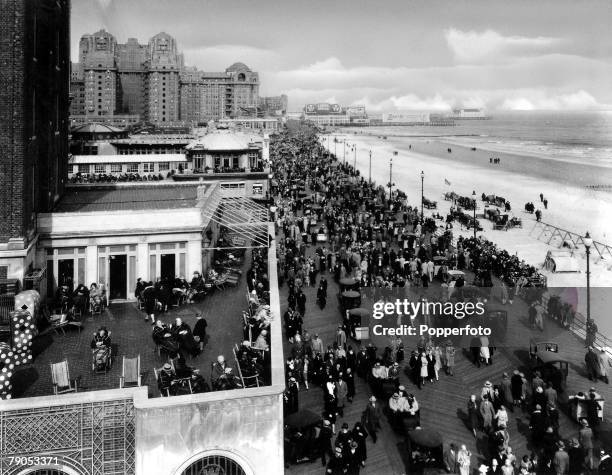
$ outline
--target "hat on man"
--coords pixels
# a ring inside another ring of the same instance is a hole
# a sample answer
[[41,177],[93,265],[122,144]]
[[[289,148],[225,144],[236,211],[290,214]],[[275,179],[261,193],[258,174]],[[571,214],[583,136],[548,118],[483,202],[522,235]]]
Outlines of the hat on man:
[[324,421],[323,419],[323,424],[324,426],[328,426],[330,425],[330,421],[326,419]]
[[398,391],[405,391],[405,386],[401,385],[400,385],[398,389],[400,390]]
[[371,396],[369,399],[370,402],[374,402],[376,401],[376,397],[375,396]]
[[171,366],[169,363],[165,363],[163,366],[163,369],[166,370],[171,370],[172,367]]
[[487,387],[491,387],[492,385],[493,384],[489,381],[486,381],[484,386]]

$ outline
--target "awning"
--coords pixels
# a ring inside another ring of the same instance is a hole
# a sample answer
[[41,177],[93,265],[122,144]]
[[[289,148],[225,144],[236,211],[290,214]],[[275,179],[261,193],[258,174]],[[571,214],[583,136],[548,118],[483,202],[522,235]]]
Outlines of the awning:
[[203,217],[214,222],[227,229],[233,247],[240,248],[269,247],[268,221],[269,214],[267,208],[244,196],[229,195],[217,187],[210,196],[202,210]]

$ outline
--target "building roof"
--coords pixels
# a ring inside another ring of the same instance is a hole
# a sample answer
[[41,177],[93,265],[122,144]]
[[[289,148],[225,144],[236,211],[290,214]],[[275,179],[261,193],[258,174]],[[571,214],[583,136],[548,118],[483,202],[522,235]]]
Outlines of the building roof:
[[241,71],[245,70],[247,71],[251,71],[250,68],[243,63],[241,62],[238,62],[234,63],[225,70],[229,72],[236,71]]
[[154,210],[192,208],[196,206],[198,191],[198,187],[207,186],[202,184],[180,185],[162,185],[158,183],[151,185],[119,186],[101,186],[81,188],[72,187],[68,189],[57,204],[53,211],[54,213],[77,212],[113,211],[145,210],[149,209]]
[[71,131],[71,133],[113,133],[115,134],[124,132],[119,128],[104,124],[98,123],[88,123],[78,126],[74,127]]
[[152,162],[156,163],[163,162],[186,162],[187,158],[185,154],[133,154],[129,155],[74,155],[69,158],[69,165],[88,164],[106,164],[129,163],[141,163]]
[[249,134],[227,130],[218,130],[206,134],[188,145],[186,150],[199,150],[222,151],[240,151],[260,147],[262,139],[259,135]]

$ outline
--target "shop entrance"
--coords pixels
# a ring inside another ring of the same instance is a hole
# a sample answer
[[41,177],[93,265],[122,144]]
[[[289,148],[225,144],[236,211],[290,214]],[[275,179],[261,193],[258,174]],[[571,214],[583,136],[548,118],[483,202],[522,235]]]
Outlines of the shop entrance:
[[109,285],[109,296],[111,300],[116,299],[125,299],[127,295],[127,255],[124,254],[120,255],[111,255],[109,261],[109,276],[110,280]]
[[162,280],[172,280],[176,277],[175,272],[176,267],[175,266],[175,254],[162,254],[160,260],[161,272],[161,276]]

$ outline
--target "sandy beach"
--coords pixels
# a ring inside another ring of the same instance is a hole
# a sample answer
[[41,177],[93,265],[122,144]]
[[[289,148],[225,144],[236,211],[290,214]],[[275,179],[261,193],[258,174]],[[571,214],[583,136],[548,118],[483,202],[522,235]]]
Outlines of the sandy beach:
[[[451,191],[470,197],[475,190],[479,206],[478,213],[482,213],[481,193],[501,195],[512,203],[512,214],[522,219],[524,227],[501,231],[493,230],[492,222],[480,218],[484,230],[480,234],[535,266],[541,267],[548,251],[559,247],[548,244],[540,235],[541,226],[537,224],[534,216],[524,212],[524,204],[530,201],[543,211],[542,221],[582,235],[588,230],[596,241],[610,243],[612,239],[609,223],[612,219],[612,194],[584,188],[585,179],[599,176],[591,167],[585,166],[578,172],[579,165],[566,163],[562,166],[571,168],[572,179],[563,181],[555,167],[560,168],[556,162],[549,160],[549,166],[533,165],[532,158],[510,154],[496,153],[502,160],[502,166],[489,164],[490,153],[486,151],[473,151],[466,147],[451,145],[452,153],[446,152],[449,145],[439,138],[409,138],[388,136],[388,140],[360,134],[337,134],[338,140],[357,145],[357,153],[349,152],[347,146],[346,161],[355,164],[365,178],[369,176],[369,152],[372,152],[372,180],[385,185],[389,182],[389,159],[393,157],[392,175],[394,184],[407,194],[409,203],[419,204],[421,194],[421,170],[425,173],[424,196],[438,202],[438,212],[444,216],[450,208],[450,202],[444,201],[444,193]],[[552,273],[545,271],[549,287],[585,286],[586,257],[584,249],[575,249],[574,256],[581,270],[579,273]],[[612,257],[604,258],[591,254],[591,286],[596,287],[612,287]],[[591,299],[592,313],[604,334],[612,335],[612,323],[605,318],[612,303],[612,292],[601,292]],[[542,191],[550,203],[546,211],[540,202],[539,195]],[[586,298],[579,298],[578,310],[586,314]],[[453,230],[456,235],[470,235],[472,231],[457,227]],[[337,147],[338,159],[342,160],[343,146],[340,142]],[[334,152],[333,138],[329,147]],[[425,210],[426,215],[434,212]],[[541,170],[536,175],[534,169]]]

